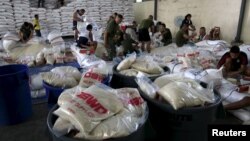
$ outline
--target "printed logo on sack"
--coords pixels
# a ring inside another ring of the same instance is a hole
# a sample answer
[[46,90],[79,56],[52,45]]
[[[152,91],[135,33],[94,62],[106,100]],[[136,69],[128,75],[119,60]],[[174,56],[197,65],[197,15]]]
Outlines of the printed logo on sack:
[[84,76],[84,78],[89,78],[99,81],[97,82],[101,82],[104,78],[102,75],[95,73],[94,74],[91,70],[90,72],[87,72]]
[[98,98],[97,100],[93,95],[83,92],[81,92],[81,93],[77,95],[77,97],[85,101],[85,103],[89,106],[96,112],[100,114],[106,114],[108,111],[102,104],[98,102]]
[[142,104],[143,104],[144,101],[143,100],[141,97],[137,97],[129,100],[129,104],[133,105],[134,106],[138,106]]

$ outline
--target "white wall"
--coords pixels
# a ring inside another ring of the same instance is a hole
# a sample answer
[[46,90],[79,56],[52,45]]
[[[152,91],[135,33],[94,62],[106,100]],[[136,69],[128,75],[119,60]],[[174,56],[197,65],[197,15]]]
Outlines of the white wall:
[[[179,27],[175,26],[174,19],[178,16],[184,16],[188,13],[192,14],[192,19],[193,23],[198,30],[202,26],[206,27],[208,32],[212,27],[216,26],[220,26],[221,30],[222,38],[230,43],[234,39],[236,35],[238,22],[241,3],[241,0],[159,0],[158,5],[158,20],[164,22],[171,30],[174,35],[178,31]],[[134,6],[135,14],[138,21],[145,18],[150,14],[153,14],[154,3],[155,2],[151,1],[149,2],[135,3]],[[248,0],[247,2],[245,14],[245,19],[243,25],[243,29],[241,39],[246,43],[250,43],[250,29],[249,31],[250,16],[249,11],[250,3]]]
[[138,24],[139,22],[140,24],[140,21],[146,18],[150,15],[153,15],[154,13],[154,2],[152,1],[147,1],[149,2],[145,2],[135,3],[133,7],[134,8],[135,18]]
[[241,38],[244,42],[250,44],[250,27],[249,29],[250,25],[250,12],[249,14],[250,10],[250,1],[248,0],[247,0],[246,5],[245,14],[244,18],[242,31]]

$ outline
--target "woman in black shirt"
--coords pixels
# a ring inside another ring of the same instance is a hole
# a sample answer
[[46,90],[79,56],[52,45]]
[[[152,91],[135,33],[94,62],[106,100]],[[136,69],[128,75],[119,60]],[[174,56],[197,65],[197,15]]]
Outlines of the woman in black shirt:
[[[190,31],[195,31],[196,30],[194,25],[193,24],[191,20],[192,15],[190,14],[188,14],[184,17],[186,18],[182,21],[181,28],[182,26],[182,25],[187,24],[189,28]],[[188,30],[187,33],[188,35]],[[190,27],[191,27],[191,28],[190,29]]]

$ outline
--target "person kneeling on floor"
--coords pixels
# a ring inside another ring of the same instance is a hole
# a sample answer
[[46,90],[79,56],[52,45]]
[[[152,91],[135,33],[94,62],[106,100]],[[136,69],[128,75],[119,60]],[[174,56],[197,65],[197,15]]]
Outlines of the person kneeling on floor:
[[242,75],[250,76],[250,72],[249,74],[247,70],[248,61],[247,54],[239,50],[241,49],[237,46],[232,46],[234,47],[231,47],[230,51],[224,54],[220,60],[217,66],[217,69],[222,68],[220,67],[224,66],[223,71],[223,76],[226,77],[232,77],[234,78],[239,76]]
[[81,33],[78,41],[77,42],[77,46],[81,48],[93,48],[91,49],[96,50],[97,44],[96,40],[95,42],[93,38],[93,34],[92,31],[93,27],[90,23],[89,25],[87,25],[86,29],[87,30]]
[[33,36],[34,30],[34,28],[32,24],[33,23],[25,22],[24,23],[21,27],[19,33],[19,35],[21,42],[25,43],[29,41]]
[[139,53],[139,52],[138,48],[139,50],[138,43],[131,38],[130,35],[125,33],[123,36],[124,41],[123,39],[122,44],[122,45],[124,49],[124,55],[129,54],[134,52]]

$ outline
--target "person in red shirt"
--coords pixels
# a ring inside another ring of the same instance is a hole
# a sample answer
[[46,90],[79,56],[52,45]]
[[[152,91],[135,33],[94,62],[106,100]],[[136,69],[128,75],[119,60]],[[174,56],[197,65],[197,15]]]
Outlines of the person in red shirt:
[[224,54],[220,60],[217,66],[217,69],[222,68],[220,67],[224,66],[223,73],[224,76],[227,77],[236,77],[240,75],[245,75],[247,68],[248,63],[248,59],[246,53],[240,51],[240,48],[238,46],[234,46],[232,47],[231,47],[230,51]]

